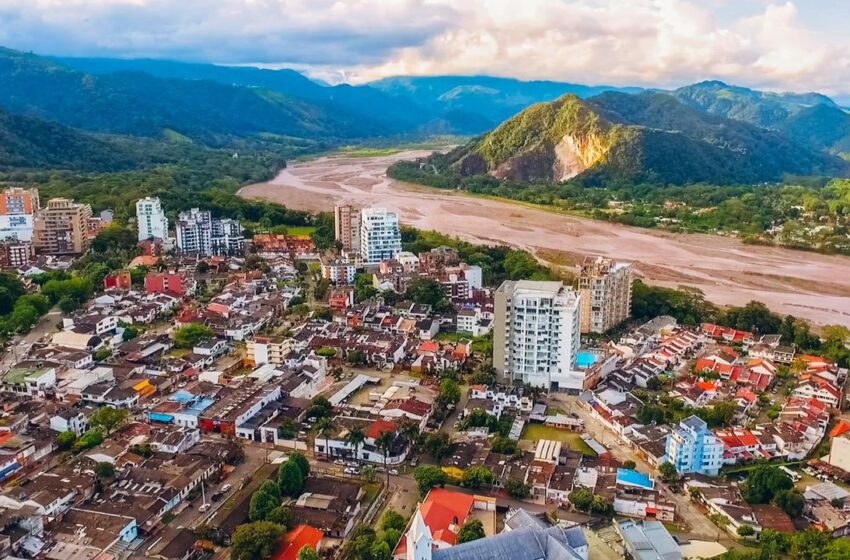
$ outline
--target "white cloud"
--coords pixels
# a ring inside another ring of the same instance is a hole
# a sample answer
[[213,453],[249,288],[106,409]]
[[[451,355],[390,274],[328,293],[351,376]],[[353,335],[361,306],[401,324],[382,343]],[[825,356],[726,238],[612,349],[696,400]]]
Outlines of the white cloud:
[[758,87],[850,93],[850,35],[820,32],[816,27],[833,28],[831,21],[847,16],[847,8],[824,0],[789,1],[745,0],[329,0],[0,0],[0,44],[52,54],[167,57],[188,60],[297,66],[324,78],[359,81],[400,74],[481,74],[621,85],[675,86],[711,77]]

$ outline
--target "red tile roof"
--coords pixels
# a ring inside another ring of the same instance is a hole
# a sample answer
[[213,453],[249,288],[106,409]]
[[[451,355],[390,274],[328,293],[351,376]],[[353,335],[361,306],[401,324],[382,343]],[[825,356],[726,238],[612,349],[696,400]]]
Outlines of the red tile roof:
[[397,425],[393,422],[382,420],[377,420],[371,424],[367,433],[367,437],[373,439],[377,439],[385,432],[394,432],[398,431]]
[[425,523],[430,529],[435,538],[451,544],[456,542],[457,535],[448,528],[452,525],[457,525],[456,531],[466,522],[474,502],[474,497],[468,494],[455,492],[441,488],[435,488],[430,491],[428,496],[420,508]]
[[834,427],[830,432],[829,437],[836,437],[848,432],[850,432],[850,423],[844,420],[840,420]]
[[279,551],[276,555],[271,558],[274,560],[296,560],[298,553],[305,545],[317,550],[318,545],[324,536],[323,532],[309,525],[302,524],[295,528],[286,535]]

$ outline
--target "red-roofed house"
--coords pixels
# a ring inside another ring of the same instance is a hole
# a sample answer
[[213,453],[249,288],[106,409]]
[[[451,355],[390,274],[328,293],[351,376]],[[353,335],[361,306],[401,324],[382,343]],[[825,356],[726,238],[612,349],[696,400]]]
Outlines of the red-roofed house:
[[320,530],[308,525],[303,524],[296,527],[286,535],[280,549],[276,555],[272,556],[272,560],[297,560],[298,553],[305,545],[318,551],[321,540],[325,536]]
[[381,415],[386,418],[408,418],[418,423],[422,429],[430,416],[432,411],[432,405],[413,397],[408,399],[399,399],[388,402],[381,412]]
[[846,433],[850,432],[850,423],[844,420],[840,420],[833,428],[829,433],[829,437],[832,438],[838,437]]
[[761,458],[771,459],[772,455],[767,451],[762,449],[760,439],[749,430],[740,428],[725,430],[719,430],[715,431],[716,437],[722,441],[724,445],[724,455],[723,459],[725,464],[735,464],[739,462],[745,462]]
[[[359,420],[354,424],[347,423],[339,428],[338,432],[327,437],[323,436],[315,438],[314,451],[317,455],[327,456],[326,446],[330,453],[329,461],[335,458],[354,458],[359,460],[381,464],[394,465],[402,463],[406,458],[409,447],[408,443],[400,432],[398,424],[394,422],[382,419],[378,419],[367,425],[364,421]],[[355,448],[349,443],[347,436],[355,426],[363,431],[366,436],[365,441],[357,447],[357,452],[355,457]],[[378,448],[377,441],[385,433],[396,434],[390,450],[385,459],[382,449]]]
[[178,297],[183,297],[191,294],[195,291],[196,283],[194,279],[185,274],[177,272],[150,272],[145,277],[145,291],[148,293],[166,293]]
[[372,423],[367,432],[367,438],[377,440],[383,433],[388,432],[392,433],[398,431],[398,426],[394,422],[383,420],[377,420]]
[[824,403],[832,408],[838,408],[841,401],[841,391],[826,379],[813,375],[802,381],[793,391],[792,395],[798,397],[806,399],[814,398]]
[[[458,531],[469,518],[478,500],[485,500],[488,504],[491,500],[495,507],[495,500],[491,498],[484,498],[441,488],[433,488],[420,506],[412,521],[411,525],[406,532],[415,531],[417,523],[424,523],[428,528],[432,536],[433,546],[437,548],[446,548],[456,544]],[[393,554],[394,559],[406,559],[407,545],[407,537],[402,537]]]

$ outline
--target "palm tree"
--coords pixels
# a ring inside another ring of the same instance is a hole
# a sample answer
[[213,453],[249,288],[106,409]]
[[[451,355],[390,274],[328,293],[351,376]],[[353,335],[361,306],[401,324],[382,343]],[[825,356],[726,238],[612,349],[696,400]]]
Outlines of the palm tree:
[[384,467],[387,474],[387,486],[389,486],[389,471],[387,467],[387,460],[395,441],[396,433],[389,431],[385,431],[375,440],[376,446],[381,452],[383,456]]
[[355,460],[358,460],[358,451],[359,449],[365,441],[366,435],[361,428],[355,427],[348,433],[345,439],[347,444],[354,448],[354,456]]
[[331,451],[329,445],[329,437],[334,430],[335,427],[331,419],[323,416],[318,422],[316,426],[317,428],[317,433],[325,438],[325,450],[327,458],[331,459]]
[[403,436],[410,446],[411,449],[417,444],[418,438],[420,432],[419,427],[415,422],[405,417],[400,424],[399,433]]

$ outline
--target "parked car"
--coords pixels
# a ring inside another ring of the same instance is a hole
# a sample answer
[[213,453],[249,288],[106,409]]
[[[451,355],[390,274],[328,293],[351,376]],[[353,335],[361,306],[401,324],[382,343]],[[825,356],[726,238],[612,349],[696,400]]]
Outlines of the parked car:
[[232,489],[232,485],[228,483],[229,484],[225,484],[221,487],[221,491],[226,493]]
[[199,508],[200,513],[204,513],[208,511],[210,509],[211,505],[210,503],[203,503]]

